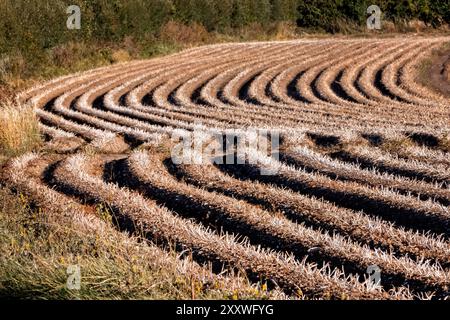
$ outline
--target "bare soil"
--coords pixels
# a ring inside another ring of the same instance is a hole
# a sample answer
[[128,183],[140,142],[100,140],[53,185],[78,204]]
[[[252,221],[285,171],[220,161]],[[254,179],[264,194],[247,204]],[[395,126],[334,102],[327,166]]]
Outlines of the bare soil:
[[426,71],[424,83],[440,93],[444,94],[446,96],[450,97],[450,49],[432,57],[431,67]]

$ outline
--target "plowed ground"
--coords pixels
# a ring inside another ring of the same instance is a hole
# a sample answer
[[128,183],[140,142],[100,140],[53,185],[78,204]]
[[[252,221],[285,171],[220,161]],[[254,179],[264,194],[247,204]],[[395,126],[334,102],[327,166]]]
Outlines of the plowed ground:
[[[164,251],[168,243],[191,253],[200,264],[211,263],[218,272],[225,266],[245,271],[253,281],[264,280],[290,294],[309,298],[400,299],[449,297],[450,275],[450,108],[449,99],[416,81],[418,67],[430,53],[450,40],[449,38],[420,38],[320,40],[213,45],[190,49],[171,56],[117,65],[59,78],[21,93],[19,99],[34,106],[53,156],[29,154],[11,161],[4,169],[6,182],[13,187],[50,206],[70,201],[87,207],[100,203],[108,204],[116,216],[118,229],[133,232],[138,228]],[[222,165],[174,164],[170,159],[171,136],[178,132],[185,134],[199,127],[213,130],[264,128],[281,132],[280,159],[269,158],[267,154],[256,155],[277,171],[271,175],[261,175],[257,164]],[[379,267],[381,282],[375,285],[366,271],[371,266]]]

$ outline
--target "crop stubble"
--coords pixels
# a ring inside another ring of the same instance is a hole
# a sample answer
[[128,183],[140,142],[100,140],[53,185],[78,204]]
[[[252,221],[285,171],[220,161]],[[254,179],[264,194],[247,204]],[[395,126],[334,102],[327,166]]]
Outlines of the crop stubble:
[[[4,167],[4,180],[13,187],[29,194],[40,202],[47,194],[56,200],[72,201],[79,207],[83,199],[109,204],[125,226],[139,226],[163,251],[168,242],[183,250],[191,250],[199,262],[244,270],[251,279],[269,281],[289,294],[315,298],[346,298],[405,299],[434,296],[440,298],[449,297],[450,232],[449,191],[450,113],[448,98],[416,82],[416,72],[423,58],[450,39],[442,37],[423,38],[310,40],[213,45],[189,49],[171,56],[127,63],[62,77],[32,88],[18,96],[18,101],[34,106],[49,147],[60,153],[56,158],[27,154]],[[280,160],[255,151],[254,155],[276,170],[276,175],[262,176],[257,165],[174,165],[170,160],[171,134],[185,135],[198,128],[215,130],[259,128],[279,131],[281,136]],[[15,171],[40,159],[48,167],[29,181]],[[382,269],[382,285],[374,287],[365,277],[366,267],[376,264]]]

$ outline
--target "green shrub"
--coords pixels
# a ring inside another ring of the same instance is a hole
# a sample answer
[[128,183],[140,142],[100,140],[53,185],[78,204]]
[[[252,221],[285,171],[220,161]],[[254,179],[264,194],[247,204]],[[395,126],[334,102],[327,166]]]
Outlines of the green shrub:
[[302,27],[310,27],[322,29],[328,32],[341,32],[349,24],[353,24],[357,26],[364,27],[367,16],[366,10],[370,5],[374,4],[379,6],[383,15],[383,19],[399,24],[412,20],[420,20],[431,26],[436,27],[445,22],[449,24],[450,8],[450,3],[448,0],[444,1],[422,0],[376,0],[372,1],[364,0],[336,0],[332,1],[322,0],[307,0],[303,1],[299,1],[298,10],[298,25]]

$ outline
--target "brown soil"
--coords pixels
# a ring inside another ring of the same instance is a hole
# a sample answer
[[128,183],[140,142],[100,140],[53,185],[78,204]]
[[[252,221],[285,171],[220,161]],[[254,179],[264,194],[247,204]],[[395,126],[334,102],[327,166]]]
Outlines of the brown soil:
[[74,152],[82,146],[84,142],[83,140],[77,137],[58,137],[60,138],[55,138],[53,139],[45,145],[44,150],[52,152],[61,153],[67,153]]
[[12,89],[5,86],[0,85],[0,102],[6,102],[4,101],[12,100],[14,96],[14,93]]
[[440,93],[444,94],[446,96],[450,97],[450,49],[432,57],[431,66],[426,72],[424,81],[425,79],[424,83]]

